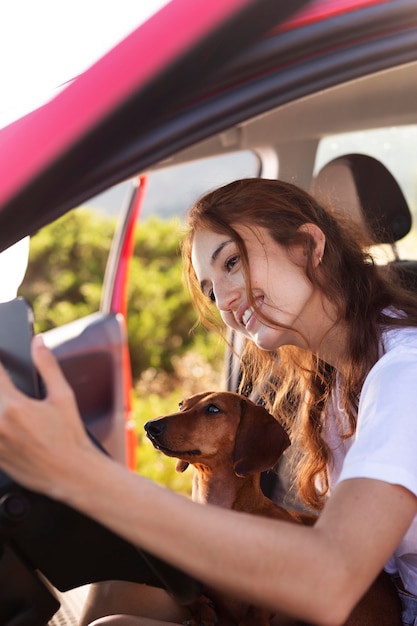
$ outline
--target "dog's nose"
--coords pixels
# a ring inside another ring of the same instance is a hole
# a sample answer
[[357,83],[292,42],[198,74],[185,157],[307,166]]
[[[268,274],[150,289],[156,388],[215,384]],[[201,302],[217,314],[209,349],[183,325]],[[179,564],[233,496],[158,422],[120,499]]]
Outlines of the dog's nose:
[[163,432],[165,428],[165,422],[162,420],[151,420],[147,422],[146,422],[144,426],[145,430],[147,434],[155,438],[159,437]]

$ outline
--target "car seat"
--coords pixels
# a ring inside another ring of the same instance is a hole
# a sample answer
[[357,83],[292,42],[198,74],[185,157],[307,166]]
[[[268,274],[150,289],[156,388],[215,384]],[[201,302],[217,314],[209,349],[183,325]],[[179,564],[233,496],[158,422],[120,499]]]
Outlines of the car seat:
[[362,226],[373,244],[389,244],[393,252],[394,260],[387,263],[387,267],[395,271],[404,287],[417,292],[417,261],[400,259],[396,243],[408,234],[412,225],[412,217],[407,202],[399,185],[389,170],[379,161],[373,157],[362,154],[347,154],[331,161],[322,168],[313,181],[311,194],[325,206],[330,206],[336,211],[348,212],[354,220]]

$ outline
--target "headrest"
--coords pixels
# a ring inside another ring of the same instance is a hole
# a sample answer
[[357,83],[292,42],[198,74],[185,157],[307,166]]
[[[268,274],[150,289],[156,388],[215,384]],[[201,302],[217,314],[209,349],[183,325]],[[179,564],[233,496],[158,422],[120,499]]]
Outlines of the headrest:
[[312,194],[320,202],[325,205],[330,204],[336,210],[342,210],[350,213],[355,221],[364,224],[376,244],[387,243],[392,244],[401,239],[408,233],[411,227],[412,219],[407,203],[400,187],[390,172],[381,162],[370,156],[359,154],[349,154],[337,158],[325,165],[313,181]]

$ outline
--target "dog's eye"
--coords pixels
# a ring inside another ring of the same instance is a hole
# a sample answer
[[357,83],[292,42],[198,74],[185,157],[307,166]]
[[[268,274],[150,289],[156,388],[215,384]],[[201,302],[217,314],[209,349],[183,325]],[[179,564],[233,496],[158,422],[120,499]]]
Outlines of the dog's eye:
[[183,408],[183,401],[180,401],[178,405],[180,412]]
[[220,412],[220,410],[216,405],[212,404],[209,404],[207,408],[207,412],[211,414],[215,414],[219,412]]

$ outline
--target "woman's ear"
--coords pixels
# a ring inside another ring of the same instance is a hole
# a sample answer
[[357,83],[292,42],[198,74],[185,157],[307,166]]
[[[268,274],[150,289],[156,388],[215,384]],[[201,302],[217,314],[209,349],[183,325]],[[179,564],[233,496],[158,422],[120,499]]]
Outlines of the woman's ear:
[[312,262],[314,269],[321,263],[324,253],[325,249],[326,239],[324,234],[320,227],[312,223],[304,223],[298,230],[299,232],[303,232],[308,234],[312,239],[313,243],[312,254]]

